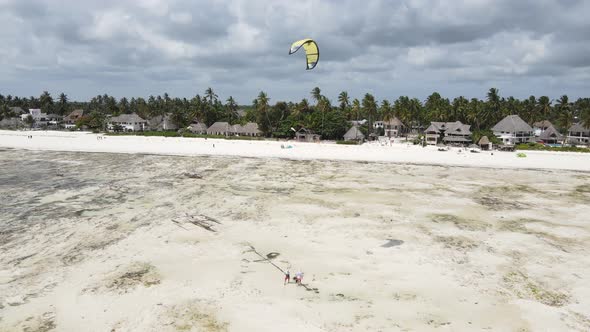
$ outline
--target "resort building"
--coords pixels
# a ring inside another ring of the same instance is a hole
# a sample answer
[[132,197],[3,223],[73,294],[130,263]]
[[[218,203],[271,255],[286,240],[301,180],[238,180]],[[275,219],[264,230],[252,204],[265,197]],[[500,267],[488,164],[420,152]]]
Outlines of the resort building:
[[533,129],[535,137],[537,137],[541,136],[542,133],[550,127],[554,127],[553,126],[551,122],[547,120],[542,120],[544,121],[535,122],[533,125]]
[[202,135],[207,134],[207,125],[201,122],[196,122],[198,123],[193,123],[187,128],[191,133],[196,134]]
[[558,144],[563,142],[564,138],[564,136],[558,132],[558,130],[552,125],[548,126],[550,127],[545,128],[538,138],[541,141],[546,144]]
[[179,129],[178,125],[173,121],[170,113],[164,115],[160,115],[153,117],[148,120],[148,126],[150,130],[159,131],[175,131]]
[[353,126],[345,133],[344,137],[344,141],[355,141],[360,142],[364,141],[365,137],[363,133],[361,132],[357,126]]
[[76,126],[76,122],[82,118],[85,114],[85,111],[81,109],[77,109],[73,111],[70,114],[65,117],[63,123],[65,128],[68,129],[74,128]]
[[139,116],[135,113],[130,114],[124,114],[114,117],[110,118],[107,123],[107,127],[109,131],[123,131],[127,132],[136,131],[143,131],[148,127],[148,122]]
[[590,128],[582,126],[581,122],[575,124],[569,128],[568,133],[567,139],[569,143],[574,144],[589,144],[590,142]]
[[231,134],[230,125],[228,122],[215,122],[207,129],[207,133],[208,135],[212,135],[227,136]]
[[436,145],[440,143],[449,144],[466,145],[471,143],[471,136],[470,125],[464,124],[459,121],[454,122],[431,122],[431,124],[425,131],[425,135],[426,143],[430,145]]
[[262,132],[259,130],[258,125],[257,123],[249,122],[244,125],[234,125],[231,129],[233,134],[240,136],[247,136],[254,137],[261,136]]
[[535,140],[534,133],[532,127],[529,125],[517,115],[509,115],[503,119],[492,128],[493,134],[501,140],[503,144],[508,145],[513,145],[521,143],[534,142]]
[[384,126],[385,136],[390,138],[393,137],[398,137],[401,135],[405,132],[405,126],[396,116],[388,121],[384,122]]
[[319,142],[321,138],[321,136],[317,134],[316,134],[312,131],[302,127],[296,132],[295,136],[297,141],[302,142]]

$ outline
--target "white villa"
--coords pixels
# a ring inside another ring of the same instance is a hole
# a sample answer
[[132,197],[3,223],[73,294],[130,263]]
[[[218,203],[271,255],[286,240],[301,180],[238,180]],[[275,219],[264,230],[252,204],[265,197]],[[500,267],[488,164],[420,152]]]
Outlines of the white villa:
[[133,131],[142,131],[146,129],[148,122],[139,116],[135,113],[130,114],[124,114],[114,117],[110,118],[107,123],[107,127],[109,131],[114,131],[118,129],[128,132]]
[[508,115],[492,128],[493,133],[497,137],[506,145],[513,145],[521,143],[534,142],[535,138],[533,128],[529,125],[517,115]]
[[583,127],[581,123],[577,123],[573,125],[573,126],[569,128],[568,133],[567,139],[569,143],[576,144],[589,144],[590,142],[590,128],[584,127]]

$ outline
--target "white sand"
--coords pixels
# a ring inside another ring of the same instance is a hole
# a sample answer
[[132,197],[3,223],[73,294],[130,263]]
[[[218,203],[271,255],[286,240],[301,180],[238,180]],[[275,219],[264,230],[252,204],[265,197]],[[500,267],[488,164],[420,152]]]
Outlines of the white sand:
[[[4,212],[0,217],[0,331],[331,331],[590,331],[590,227],[589,222],[590,174],[559,170],[537,171],[510,169],[439,167],[374,163],[298,161],[246,158],[194,158],[101,154],[84,154],[17,150],[0,152],[3,182],[0,194]],[[589,160],[585,155],[531,153],[529,158],[519,159],[512,153],[468,155],[412,147],[346,146],[295,143],[293,150],[280,150],[280,143],[165,138],[109,137],[101,141],[91,134],[34,132],[32,141],[26,133],[0,132],[0,146],[38,150],[96,151],[192,154],[229,154],[261,157],[315,158],[425,162],[479,166],[571,168],[585,171]],[[280,252],[274,263],[295,273],[300,268],[306,273],[304,281],[318,293],[291,284],[283,287],[281,272],[248,250],[250,244],[263,254]],[[214,234],[188,222],[185,216],[202,214],[220,221]],[[404,241],[401,245],[385,248],[389,238]],[[200,173],[203,179],[188,179],[184,172]],[[542,165],[528,164],[536,158]]]
[[[389,162],[418,164],[504,168],[551,169],[590,171],[590,153],[581,153],[534,151],[526,151],[527,158],[518,158],[514,152],[484,152],[478,154],[452,149],[446,152],[439,152],[434,146],[424,147],[398,143],[391,146],[382,146],[376,143],[352,146],[323,143],[313,143],[229,140],[190,138],[177,138],[126,136],[102,136],[106,139],[96,139],[99,135],[79,132],[37,131],[26,132],[0,131],[0,147],[35,150],[156,154],[171,155],[196,155],[286,158],[300,160],[339,160]],[[291,145],[292,149],[281,149],[281,145]],[[28,139],[27,135],[32,135],[33,139]]]

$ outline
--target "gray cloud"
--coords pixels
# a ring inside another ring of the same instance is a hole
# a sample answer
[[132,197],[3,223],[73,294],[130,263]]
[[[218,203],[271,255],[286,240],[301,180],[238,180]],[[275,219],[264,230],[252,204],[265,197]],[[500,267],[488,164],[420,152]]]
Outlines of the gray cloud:
[[[582,0],[482,0],[463,2],[420,0],[327,1],[305,0],[299,2],[250,0],[171,0],[85,0],[0,0],[0,38],[3,46],[0,50],[0,94],[37,95],[44,89],[57,93],[64,91],[76,99],[86,99],[96,94],[105,92],[118,96],[145,96],[166,91],[174,96],[189,97],[212,86],[220,96],[234,95],[240,102],[249,103],[261,89],[267,91],[273,100],[309,98],[309,91],[317,85],[335,101],[338,91],[347,90],[350,95],[360,97],[366,92],[375,93],[378,98],[394,98],[402,94],[424,98],[435,89],[451,98],[460,95],[481,97],[490,86],[498,86],[503,94],[524,97],[533,94],[583,96],[589,89],[590,63],[590,24],[587,18],[590,13],[590,2]],[[305,37],[312,37],[320,43],[321,63],[312,71],[305,71],[304,54],[287,55],[290,42]]]

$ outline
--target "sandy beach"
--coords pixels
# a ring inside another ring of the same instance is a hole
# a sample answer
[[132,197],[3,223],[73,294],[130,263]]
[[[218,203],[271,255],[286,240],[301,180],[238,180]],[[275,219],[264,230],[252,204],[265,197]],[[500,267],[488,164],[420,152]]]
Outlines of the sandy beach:
[[[461,154],[403,145],[365,146],[138,137],[108,137],[100,141],[96,135],[76,133],[38,133],[0,132],[0,302],[0,331],[494,331],[588,331],[590,327],[590,224],[588,155],[529,153],[527,158],[516,158],[515,153]],[[283,283],[283,270],[304,272],[303,286]],[[280,149],[280,145],[293,144],[293,149]]]
[[[149,137],[137,136],[108,136],[79,132],[41,131],[0,131],[0,147],[33,150],[154,154],[188,156],[226,156],[268,158],[281,158],[297,160],[339,160],[415,164],[504,168],[539,169],[554,169],[590,171],[590,154],[584,153],[526,151],[527,158],[518,158],[514,152],[483,152],[478,154],[466,152],[456,148],[446,152],[440,152],[433,146],[423,147],[399,142],[385,146],[376,143],[353,146],[324,143],[311,143],[264,141],[227,140],[215,139]],[[283,149],[280,145],[292,147]],[[26,137],[32,135],[32,140]]]

